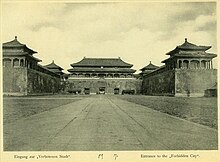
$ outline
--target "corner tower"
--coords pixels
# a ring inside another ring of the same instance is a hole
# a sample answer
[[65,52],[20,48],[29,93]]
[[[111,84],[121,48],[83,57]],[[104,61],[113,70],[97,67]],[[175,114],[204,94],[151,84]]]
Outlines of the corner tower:
[[213,69],[213,66],[212,59],[216,57],[218,55],[211,53],[207,53],[206,51],[212,47],[210,46],[199,46],[191,43],[187,41],[187,38],[185,38],[185,42],[181,45],[178,46],[174,49],[166,54],[170,56],[168,59],[162,61],[162,63],[165,63],[166,67],[168,70],[175,69]]

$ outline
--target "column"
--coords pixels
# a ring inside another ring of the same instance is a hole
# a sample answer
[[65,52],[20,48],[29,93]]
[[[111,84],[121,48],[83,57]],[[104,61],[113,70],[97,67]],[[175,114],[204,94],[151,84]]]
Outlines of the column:
[[14,62],[14,58],[12,58],[11,61],[11,67],[13,67]]
[[196,68],[199,69],[200,69],[200,60],[198,58],[197,62],[198,61],[196,64]]
[[19,66],[21,66],[21,59],[19,59]]
[[188,60],[188,69],[191,69],[191,60]]
[[213,63],[211,59],[210,64],[211,62],[211,69],[213,69]]
[[30,68],[30,62],[28,60],[27,64],[27,67]]
[[201,69],[201,60],[199,60],[199,69]]
[[183,60],[180,60],[181,64],[180,67],[182,70],[183,66]]
[[176,68],[179,69],[179,60],[177,58],[176,64]]

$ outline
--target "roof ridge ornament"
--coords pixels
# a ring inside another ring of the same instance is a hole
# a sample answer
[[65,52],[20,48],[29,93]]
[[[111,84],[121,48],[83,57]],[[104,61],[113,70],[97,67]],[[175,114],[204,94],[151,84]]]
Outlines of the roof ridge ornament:
[[15,40],[17,40],[17,36],[15,36]]
[[187,42],[187,38],[185,38],[185,42]]

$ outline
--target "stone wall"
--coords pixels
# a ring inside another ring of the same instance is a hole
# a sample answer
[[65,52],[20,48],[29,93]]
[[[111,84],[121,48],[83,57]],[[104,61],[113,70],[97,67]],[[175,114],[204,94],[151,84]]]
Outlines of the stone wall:
[[50,93],[58,93],[60,89],[60,79],[59,77],[51,76],[45,73],[40,72],[32,69],[28,69],[27,74],[27,78],[28,82],[27,85],[27,93],[30,94]]
[[216,84],[217,82],[217,70],[215,69],[176,69],[175,72],[175,85],[176,83],[175,92],[175,96],[189,96],[194,97],[192,96],[199,97],[204,96],[204,93],[206,89],[210,88]]
[[143,77],[142,88],[142,94],[149,95],[167,95],[174,96],[175,94],[175,74],[174,70],[169,70],[171,71],[167,71],[153,75],[147,75]]
[[113,79],[115,78],[109,79],[98,79],[100,78],[93,79],[89,78],[89,79],[84,78],[82,79],[68,79],[68,83],[66,87],[66,91],[71,91],[80,90],[83,95],[85,88],[89,88],[91,94],[95,94],[99,92],[99,88],[101,87],[105,87],[105,93],[113,94],[114,93],[114,89],[117,88],[119,89],[119,94],[121,94],[123,90],[135,90],[135,94],[139,94],[141,90],[141,83],[142,81],[137,79],[131,78],[133,79],[118,79],[120,78]]
[[60,88],[60,78],[43,73],[32,69],[28,69],[24,67],[10,68],[12,67],[4,67],[3,70],[3,93],[6,95],[26,95],[37,94],[54,93],[59,92]]
[[181,96],[186,97],[184,96],[193,97],[199,97],[204,96],[204,93],[206,89],[210,88],[215,85],[216,82],[217,84],[217,70],[215,69],[174,69],[176,70],[171,70],[152,75],[152,74],[148,75],[143,78],[142,89],[142,93],[146,95],[164,95],[177,96]]
[[18,68],[4,67],[3,70],[3,93],[9,95],[27,95],[27,72],[26,68]]

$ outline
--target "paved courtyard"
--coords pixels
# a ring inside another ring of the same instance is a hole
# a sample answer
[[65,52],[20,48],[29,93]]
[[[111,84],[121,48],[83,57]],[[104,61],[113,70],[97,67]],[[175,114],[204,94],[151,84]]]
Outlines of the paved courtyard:
[[[145,106],[143,106],[117,98],[117,96],[103,95],[96,95],[89,97],[83,97],[82,99],[42,112],[19,119],[10,123],[4,124],[4,151],[45,151],[77,151],[120,150],[126,151],[129,150],[204,150],[217,149],[217,130],[197,124],[153,110]],[[56,98],[62,101],[62,98]]]

